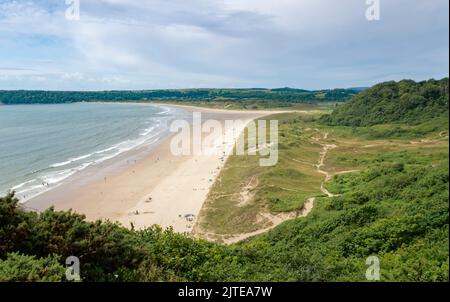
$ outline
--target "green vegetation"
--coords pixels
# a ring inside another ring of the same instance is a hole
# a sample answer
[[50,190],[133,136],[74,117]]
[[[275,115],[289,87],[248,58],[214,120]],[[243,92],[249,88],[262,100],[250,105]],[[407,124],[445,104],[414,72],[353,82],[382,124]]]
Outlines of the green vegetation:
[[[448,122],[438,113],[448,109],[448,90],[446,95],[432,106],[436,110],[422,119],[422,110],[408,109],[396,119],[390,118],[382,123],[374,119],[365,126],[332,126],[336,112],[325,118],[312,114],[294,112],[270,116],[265,119],[278,119],[280,124],[279,164],[274,167],[258,167],[258,156],[230,157],[213,188],[202,211],[199,226],[216,235],[207,237],[211,239],[228,239],[225,235],[242,234],[270,226],[271,220],[260,219],[259,214],[276,216],[301,210],[307,198],[315,197],[314,207],[307,216],[288,219],[269,231],[230,245],[214,243],[154,227],[139,232],[108,222],[86,222],[83,216],[69,212],[57,212],[51,209],[39,214],[22,210],[13,194],[0,198],[0,280],[49,281],[64,281],[64,260],[70,255],[79,256],[81,264],[81,279],[85,281],[365,281],[366,257],[375,256],[380,258],[381,281],[449,281],[449,167]],[[361,100],[357,95],[349,104],[338,107],[339,120],[352,121],[355,112],[349,111],[344,115],[341,108],[354,108]],[[322,160],[323,164],[320,168],[313,166]],[[367,117],[372,120],[369,107]]]
[[[259,214],[263,212],[269,212],[273,214],[301,209],[306,199],[320,194],[320,187],[323,177],[315,168],[318,155],[322,148],[320,144],[321,132],[311,128],[306,131],[307,122],[313,118],[308,115],[301,115],[297,113],[284,113],[269,116],[260,120],[279,120],[279,156],[277,165],[269,167],[260,167],[258,156],[248,155],[248,146],[246,146],[246,155],[234,155],[230,156],[223,170],[214,184],[202,210],[200,228],[216,234],[235,234],[251,232],[271,225],[270,219]],[[244,140],[248,142],[246,131]],[[270,137],[268,132],[268,141],[270,143]],[[318,138],[316,142],[313,138]]]
[[346,101],[359,92],[359,89],[335,89],[312,91],[300,89],[283,88],[275,89],[263,89],[255,88],[253,89],[194,89],[160,90],[118,91],[32,91],[23,90],[11,91],[0,90],[0,103],[7,104],[47,104],[98,101],[122,102],[127,101],[150,102],[174,102],[202,104],[209,106],[229,107],[247,109],[265,108],[288,107],[303,103],[334,102]]
[[448,246],[448,158],[442,158],[441,164],[430,170],[431,166],[418,167],[404,166],[400,163],[386,163],[378,165],[360,174],[350,174],[337,177],[332,181],[333,186],[341,188],[336,192],[344,195],[331,198],[323,198],[317,203],[317,207],[307,218],[288,221],[267,234],[249,242],[244,245],[270,249],[273,254],[281,254],[285,251],[291,251],[293,260],[289,264],[296,269],[300,280],[363,280],[363,274],[365,270],[364,261],[368,255],[376,255],[380,258],[381,268],[381,280],[410,281],[425,281],[448,280],[449,251]]
[[45,258],[36,259],[36,256],[29,256],[16,253],[10,253],[5,260],[0,260],[0,281],[23,281],[34,282],[38,281],[47,282],[53,282],[60,281],[65,272],[65,268],[60,263],[60,256],[49,256]]
[[418,151],[396,151],[370,159],[368,164],[371,168],[361,173],[336,176],[328,185],[329,190],[343,195],[331,198],[323,197],[317,199],[314,209],[307,217],[289,220],[267,233],[231,246],[225,246],[191,238],[154,227],[143,231],[132,231],[111,223],[87,222],[79,215],[48,210],[39,215],[22,211],[17,205],[17,201],[10,195],[0,200],[0,260],[0,280],[63,280],[64,276],[60,268],[66,256],[75,255],[80,257],[82,279],[86,281],[133,281],[181,280],[208,281],[229,280],[284,281],[364,280],[366,256],[377,255],[381,261],[381,280],[412,281],[448,281],[449,258],[448,243],[448,152],[443,144],[436,149],[432,158],[423,154],[415,160]]
[[326,112],[331,112],[337,103],[342,101],[313,101],[297,102],[293,103],[276,100],[263,101],[254,99],[250,100],[206,100],[202,101],[200,100],[170,101],[166,100],[160,101],[166,104],[183,105],[209,108],[214,109],[241,110],[257,110],[261,109],[266,110],[302,110]]
[[398,82],[387,82],[376,85],[362,92],[347,103],[337,107],[332,114],[323,116],[321,120],[324,124],[357,127],[392,123],[412,125],[417,125],[438,117],[448,120],[449,99],[448,94],[449,84],[448,77],[438,81],[434,80],[425,81],[417,83],[411,80],[405,80]]
[[[339,145],[331,150],[324,169],[337,172],[349,168],[360,168],[361,172],[335,176],[326,186],[333,193],[342,195],[330,198],[325,196],[317,197],[312,211],[307,217],[288,220],[265,234],[228,246],[212,243],[153,227],[143,231],[132,231],[110,222],[86,222],[82,216],[68,212],[56,212],[50,209],[40,214],[23,211],[12,194],[0,199],[0,280],[64,280],[62,269],[66,256],[77,255],[81,261],[81,276],[83,281],[174,281],[178,280],[209,281],[227,280],[280,281],[319,281],[334,280],[363,281],[366,267],[365,260],[368,255],[377,255],[381,261],[381,280],[410,281],[448,281],[448,191],[449,187],[448,162],[448,140],[444,138],[431,142],[410,143],[403,140],[384,145],[384,141],[358,139],[350,140],[338,133],[330,132],[329,141]],[[274,183],[294,186],[301,180],[293,179],[293,172],[297,178],[299,172],[283,171],[283,165],[289,164],[289,154],[300,146],[289,148],[290,136],[294,137],[296,127],[305,141],[320,133],[315,130],[309,134],[301,134],[303,127],[318,125],[311,117],[291,112],[280,117],[285,138],[282,142],[280,166],[271,172],[262,171],[257,175]],[[263,190],[261,196],[272,211],[287,210],[300,206],[309,193],[268,191]],[[318,146],[311,145],[303,150],[303,154],[313,162],[317,159]],[[245,231],[245,225],[240,221],[224,221],[225,228],[231,229],[232,224]],[[317,195],[318,178],[313,178],[307,181],[313,182],[311,195]],[[279,200],[271,204],[270,196],[280,196]],[[324,127],[319,131],[331,131],[333,129]],[[299,184],[295,189],[302,191],[303,187]],[[369,141],[373,146],[364,148]],[[233,165],[232,159],[227,165]],[[227,205],[233,211],[238,211]]]

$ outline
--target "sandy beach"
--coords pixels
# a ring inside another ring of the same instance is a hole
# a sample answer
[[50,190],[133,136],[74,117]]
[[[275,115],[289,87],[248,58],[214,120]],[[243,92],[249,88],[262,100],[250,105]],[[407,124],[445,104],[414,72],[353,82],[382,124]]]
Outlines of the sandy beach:
[[[57,210],[71,210],[86,215],[88,220],[106,219],[121,223],[125,226],[140,229],[156,224],[164,228],[171,227],[178,232],[190,232],[199,212],[214,181],[223,166],[235,143],[232,137],[228,137],[222,133],[217,133],[207,146],[212,155],[206,153],[176,156],[171,153],[170,146],[171,140],[175,134],[171,134],[150,150],[132,151],[112,159],[100,167],[95,167],[88,176],[81,175],[54,189],[44,193],[30,200],[25,204],[27,208],[40,211],[52,206]],[[232,111],[185,106],[169,105],[163,105],[179,107],[192,112],[202,112],[202,122],[208,119],[214,119],[220,122],[227,132],[233,129],[225,129],[225,120],[242,120],[244,125],[255,118],[274,113],[273,111]],[[242,133],[243,128],[233,130],[238,133]]]

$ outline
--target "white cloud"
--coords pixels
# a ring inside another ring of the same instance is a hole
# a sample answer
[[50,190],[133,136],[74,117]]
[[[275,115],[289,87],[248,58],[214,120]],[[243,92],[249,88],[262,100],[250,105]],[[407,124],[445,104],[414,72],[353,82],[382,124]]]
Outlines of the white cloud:
[[[448,0],[414,1],[399,0],[381,1],[381,22],[369,22],[365,20],[365,0],[334,1],[330,0],[235,0],[214,1],[198,0],[147,1],[129,0],[81,0],[81,21],[68,21],[64,19],[65,1],[0,1],[0,66],[24,69],[14,74],[2,74],[1,88],[14,87],[52,89],[125,89],[179,87],[205,87],[292,86],[306,88],[367,85],[380,79],[404,77],[417,78],[448,76]],[[33,74],[25,69],[34,69]]]

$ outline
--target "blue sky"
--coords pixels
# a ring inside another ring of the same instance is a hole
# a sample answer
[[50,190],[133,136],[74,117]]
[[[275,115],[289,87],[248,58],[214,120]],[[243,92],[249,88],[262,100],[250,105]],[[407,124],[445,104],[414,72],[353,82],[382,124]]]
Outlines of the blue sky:
[[68,7],[64,0],[33,1],[11,0],[0,0],[0,89],[98,90],[109,89],[136,89],[210,87],[293,87],[310,89],[367,86],[383,81],[407,78],[417,80],[448,77],[449,55],[449,0],[380,0],[380,20],[369,22],[365,16],[367,7],[366,0],[149,0],[80,0],[80,19],[76,21],[67,20],[64,13]]

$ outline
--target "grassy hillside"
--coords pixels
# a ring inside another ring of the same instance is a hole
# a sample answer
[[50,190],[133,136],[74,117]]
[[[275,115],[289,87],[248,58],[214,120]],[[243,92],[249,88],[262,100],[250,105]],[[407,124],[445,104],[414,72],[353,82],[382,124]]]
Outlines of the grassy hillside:
[[320,195],[320,185],[323,177],[317,170],[314,165],[317,161],[317,157],[322,148],[319,142],[312,139],[322,137],[321,133],[312,129],[304,132],[302,118],[309,119],[306,115],[294,114],[276,114],[269,118],[279,120],[279,156],[277,165],[270,167],[260,167],[259,162],[260,157],[251,155],[234,155],[230,157],[218,179],[214,184],[203,207],[201,216],[203,220],[197,226],[197,233],[214,233],[214,238],[225,238],[238,234],[252,232],[272,225],[271,221],[275,220],[285,212],[294,211],[301,208],[307,198]]
[[376,85],[368,89],[353,97],[351,101],[339,106],[329,115],[322,116],[321,120],[324,124],[333,125],[358,127],[365,126],[369,126],[392,123],[399,123],[411,125],[416,125],[427,122],[436,118],[448,119],[449,100],[448,93],[449,86],[448,77],[438,81],[434,80],[425,81],[416,83],[410,80],[405,80],[398,82],[387,82]]

